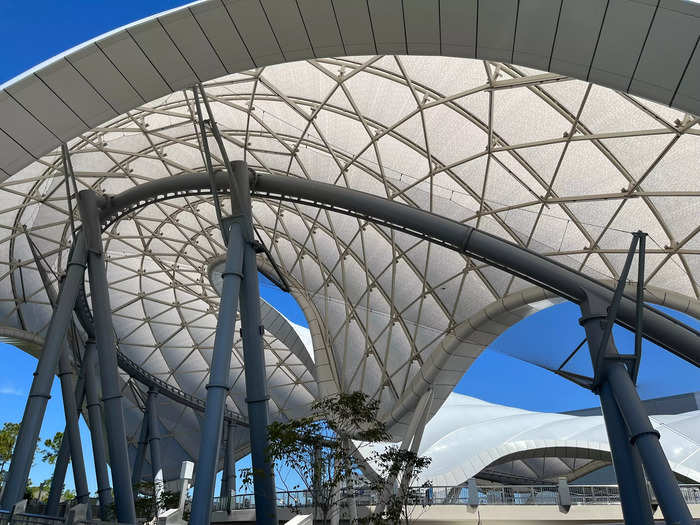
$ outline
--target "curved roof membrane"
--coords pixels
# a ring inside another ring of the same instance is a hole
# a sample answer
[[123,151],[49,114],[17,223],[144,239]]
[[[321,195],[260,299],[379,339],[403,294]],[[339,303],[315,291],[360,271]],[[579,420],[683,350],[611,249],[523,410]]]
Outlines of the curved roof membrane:
[[[566,476],[571,481],[611,462],[610,450],[602,415],[583,416],[579,415],[534,412],[491,403],[467,396],[451,394],[436,415],[426,426],[419,453],[432,458],[431,464],[421,475],[423,481],[430,481],[437,486],[443,485],[452,486],[464,484],[469,478],[476,477],[507,483],[531,483],[556,482],[559,476]],[[700,447],[697,437],[700,433],[700,412],[696,410],[675,414],[657,414],[650,417],[653,426],[660,432],[662,446],[672,469],[676,474],[697,482],[700,478],[700,460],[697,453]]]
[[[328,182],[378,195],[466,223],[541,253],[600,280],[617,279],[634,230],[648,232],[645,284],[657,295],[673,291],[674,303],[696,313],[700,286],[699,183],[700,133],[698,94],[698,4],[665,0],[656,9],[641,2],[612,1],[608,10],[597,12],[597,2],[542,2],[541,12],[530,12],[531,2],[496,2],[470,15],[472,2],[389,2],[276,2],[242,0],[236,3],[205,1],[123,29],[85,45],[3,87],[0,97],[0,196],[0,324],[42,335],[51,313],[25,238],[30,235],[57,276],[64,268],[71,239],[70,210],[59,143],[67,142],[78,187],[112,195],[149,180],[205,170],[192,87],[201,80],[231,160],[245,159],[254,170]],[[300,413],[319,392],[362,390],[381,399],[382,413],[400,431],[412,409],[415,383],[443,373],[433,391],[441,403],[476,356],[450,355],[448,370],[441,369],[441,353],[464,333],[489,334],[478,346],[509,324],[504,318],[491,326],[481,318],[489,305],[530,288],[530,284],[450,250],[376,224],[299,204],[257,199],[253,202],[254,223],[309,321],[314,363],[299,351],[299,339],[267,334],[268,366],[276,418]],[[106,228],[104,235],[115,327],[121,350],[142,368],[193,395],[204,397],[218,302],[207,272],[224,252],[211,197],[193,194],[139,208]],[[172,404],[171,434],[190,440],[185,454],[195,457],[197,419],[193,410]],[[620,44],[616,36],[623,22],[634,24],[642,38]],[[243,391],[234,389],[228,407],[244,415]],[[468,20],[480,29],[476,39],[454,25]],[[230,378],[243,388],[241,362],[235,358]],[[443,53],[488,59],[399,55]],[[209,137],[214,162],[222,164],[215,140]],[[138,433],[136,412],[128,422],[130,436]],[[522,10],[509,22],[509,9],[518,3]],[[508,64],[526,63],[554,73]],[[568,75],[612,86],[619,92]],[[665,38],[673,21],[675,40]],[[402,16],[406,31],[394,31]],[[312,58],[355,53],[363,56]],[[260,268],[272,269],[261,254]]]

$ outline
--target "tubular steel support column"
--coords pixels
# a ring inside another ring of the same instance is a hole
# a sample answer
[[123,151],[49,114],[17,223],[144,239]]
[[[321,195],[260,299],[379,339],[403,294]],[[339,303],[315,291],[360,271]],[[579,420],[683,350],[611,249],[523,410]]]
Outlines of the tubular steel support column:
[[58,375],[60,379],[66,424],[66,432],[70,450],[74,480],[76,491],[76,498],[79,503],[86,503],[89,497],[89,492],[85,470],[85,466],[78,424],[78,410],[76,405],[75,390],[73,382],[73,375],[67,349],[66,347],[59,358],[59,370]]
[[630,442],[626,426],[618,407],[609,384],[607,381],[601,385],[599,393],[602,412],[609,441],[613,463],[621,498],[623,515],[625,522],[643,525],[650,525],[654,523],[651,505],[641,459],[637,451]]
[[[640,457],[657,498],[667,523],[691,525],[692,518],[659,442],[659,433],[653,427],[632,381],[628,367],[621,362],[611,334],[605,334],[608,306],[606,301],[590,293],[581,306],[583,315],[581,323],[585,329],[593,363],[599,363],[600,368],[596,373],[600,380],[598,387],[607,427],[608,418],[618,419],[609,429],[611,449],[621,441],[620,431],[624,428],[625,436],[639,455],[632,454],[632,447],[613,450],[613,459],[620,487],[623,511],[626,521],[633,523],[647,523],[646,508],[650,503],[644,481],[640,476],[641,466],[636,458]],[[603,341],[607,341],[605,348],[600,347]],[[598,356],[599,351],[604,353],[603,357]]]
[[90,433],[97,484],[97,491],[100,508],[100,517],[103,521],[107,521],[110,515],[109,511],[113,501],[107,467],[106,454],[104,445],[103,422],[97,380],[98,375],[97,364],[97,352],[94,340],[89,339],[86,344],[85,354],[83,360],[83,365],[87,372],[85,376],[88,415],[90,426]]
[[160,441],[160,434],[157,404],[158,390],[152,387],[148,391],[148,412],[149,422],[148,420],[149,435],[148,439],[151,456],[151,460],[152,474],[156,499],[157,503],[161,500],[162,496],[164,482],[163,475],[161,454]]
[[224,449],[224,456],[222,474],[221,479],[219,497],[221,501],[226,497],[227,492],[228,474],[228,448],[227,446],[229,438],[229,425],[225,425],[223,432],[223,441],[221,445]]
[[234,173],[240,193],[241,209],[245,222],[245,237],[243,265],[243,279],[240,296],[242,333],[245,371],[246,397],[250,427],[251,461],[254,474],[254,490],[256,505],[256,524],[278,524],[277,514],[275,484],[273,468],[267,458],[268,437],[267,428],[269,420],[268,407],[269,398],[262,336],[264,328],[261,323],[259,288],[256,255],[253,243],[254,237],[249,185],[249,171],[246,163],[241,161],[233,162]]
[[148,423],[149,418],[148,413],[148,407],[147,405],[142,420],[142,422],[136,455],[134,461],[132,473],[132,485],[134,488],[134,494],[136,494],[136,487],[141,481],[143,466],[145,458],[148,441],[149,426]]
[[86,254],[85,243],[82,235],[78,235],[75,242],[65,278],[62,284],[57,303],[46,334],[45,341],[29,394],[16,442],[1,503],[3,509],[10,510],[15,503],[22,499],[35,451],[37,442],[59,357],[65,346],[66,332],[72,318],[72,312],[84,274]]
[[226,504],[227,512],[231,512],[232,508],[232,494],[235,494],[236,487],[235,462],[234,435],[233,422],[228,422],[225,432],[226,436],[224,464],[221,483],[220,498],[226,498]]
[[216,468],[221,440],[225,402],[229,389],[229,379],[231,358],[243,263],[242,259],[244,242],[240,221],[233,221],[229,226],[226,265],[222,277],[223,281],[209,381],[207,388],[206,410],[201,427],[201,438],[196,468],[194,492],[190,518],[190,525],[209,525],[216,472]]
[[645,471],[653,488],[665,519],[669,523],[684,525],[691,525],[693,521],[687,505],[683,497],[677,480],[672,471],[659,441],[660,434],[653,427],[627,370],[622,363],[612,363],[607,372],[607,377],[621,413],[627,424],[631,442],[637,449],[644,465]]
[[108,285],[101,236],[98,202],[98,197],[93,191],[83,190],[77,195],[88,251],[87,259],[90,282],[91,299],[95,326],[96,342],[100,371],[107,438],[115,496],[117,520],[123,523],[135,523],[136,519],[130,472],[121,393],[119,385],[114,333],[112,324]]
[[46,507],[45,514],[49,516],[57,516],[61,496],[63,492],[68,465],[70,461],[70,450],[69,441],[67,437],[67,429],[65,429],[55,464]]
[[[55,465],[45,512],[46,515],[53,516],[57,514],[61,496],[63,492],[67,468],[70,461],[70,443],[68,437],[68,430],[66,426],[62,439]],[[80,374],[75,391],[76,405],[81,408],[85,395],[85,375],[83,367]]]

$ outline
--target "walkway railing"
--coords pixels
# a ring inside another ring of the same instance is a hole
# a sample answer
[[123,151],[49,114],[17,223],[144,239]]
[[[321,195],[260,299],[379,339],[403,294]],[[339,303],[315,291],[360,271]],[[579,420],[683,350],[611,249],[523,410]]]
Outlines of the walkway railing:
[[[549,485],[534,485],[530,486],[517,485],[513,486],[478,486],[478,505],[559,505],[559,495],[557,486]],[[427,488],[412,488],[412,502],[416,505],[469,505],[469,490],[467,486],[436,486]],[[620,504],[619,488],[615,485],[570,485],[569,489],[572,505],[611,505]],[[313,495],[309,490],[277,492],[277,507],[300,508],[313,506]],[[376,492],[366,487],[359,487],[354,490],[355,503],[361,506],[371,506],[377,504],[378,496]],[[679,485],[684,499],[689,504],[700,504],[700,484]],[[232,498],[230,508],[235,510],[255,508],[254,494],[239,494]],[[213,502],[213,511],[225,511],[228,503],[226,499],[216,497]],[[341,499],[350,498],[353,494],[346,492]]]

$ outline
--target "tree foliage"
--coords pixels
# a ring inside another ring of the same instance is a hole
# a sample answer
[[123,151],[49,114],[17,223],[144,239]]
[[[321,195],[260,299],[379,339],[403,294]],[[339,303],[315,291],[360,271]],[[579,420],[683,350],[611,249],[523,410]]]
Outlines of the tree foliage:
[[[333,507],[352,494],[352,484],[354,479],[361,476],[360,467],[356,459],[355,447],[350,440],[360,441],[359,447],[388,439],[389,435],[384,426],[377,418],[379,403],[362,392],[355,392],[348,394],[341,393],[320,400],[312,404],[311,416],[283,422],[273,422],[268,428],[269,440],[268,457],[277,467],[280,474],[280,466],[295,474],[296,479],[291,486],[287,484],[285,476],[277,476],[287,490],[307,490],[311,497],[315,518],[326,522]],[[250,485],[257,474],[248,469],[241,469],[241,477],[244,485]],[[300,505],[307,503],[300,501]]]
[[137,517],[150,521],[159,513],[166,510],[178,507],[180,494],[177,492],[162,490],[160,498],[156,497],[155,483],[145,481],[134,485],[135,499],[135,508]]
[[42,447],[40,451],[42,461],[46,462],[52,465],[56,462],[61,445],[64,436],[63,432],[58,431],[52,438],[45,439]]
[[5,422],[0,432],[0,474],[4,472],[6,464],[11,460],[14,447],[20,427],[19,423],[9,422]]
[[432,498],[428,496],[431,486],[430,482],[424,482],[416,487],[416,483],[422,473],[431,463],[431,458],[417,455],[415,452],[395,446],[389,446],[384,449],[373,453],[369,459],[380,476],[370,482],[370,486],[378,494],[384,494],[386,504],[382,512],[370,515],[365,521],[376,524],[409,524],[417,508],[424,508],[431,504]]

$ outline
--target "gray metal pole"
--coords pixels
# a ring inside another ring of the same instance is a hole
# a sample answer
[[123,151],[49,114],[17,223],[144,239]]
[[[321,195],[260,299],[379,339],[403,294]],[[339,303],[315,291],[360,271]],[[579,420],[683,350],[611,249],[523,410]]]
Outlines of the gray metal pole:
[[160,434],[157,403],[158,390],[152,387],[149,390],[147,399],[149,420],[148,424],[149,432],[149,437],[148,439],[151,457],[152,475],[156,500],[158,505],[162,498],[163,487],[164,483],[160,443]]
[[626,367],[621,362],[612,362],[607,371],[607,379],[612,389],[613,394],[629,429],[630,440],[637,449],[644,465],[645,471],[653,488],[665,519],[669,523],[684,525],[691,525],[693,521],[686,502],[683,497],[677,480],[671,469],[664,452],[659,442],[660,435],[653,427],[649,420],[648,415],[640,399]]
[[89,339],[86,344],[86,348],[83,360],[83,366],[87,370],[86,379],[86,391],[88,415],[90,426],[90,433],[97,484],[97,491],[100,508],[100,516],[103,521],[107,521],[110,516],[110,511],[113,501],[107,464],[104,440],[102,414],[97,381],[98,374],[97,365],[97,352],[94,339]]
[[219,496],[222,501],[226,496],[228,488],[228,466],[229,468],[228,459],[229,455],[228,450],[229,433],[230,429],[230,425],[224,425],[223,436],[224,442],[221,444],[224,448],[224,457],[222,473]]
[[242,161],[234,161],[233,167],[240,194],[241,211],[245,219],[244,234],[243,280],[241,285],[240,302],[246,390],[246,400],[248,407],[252,467],[254,474],[254,492],[256,504],[256,523],[274,525],[278,523],[273,465],[267,459],[268,437],[267,427],[269,422],[268,405],[269,397],[262,336],[264,329],[261,322],[258,274],[255,250],[253,244],[254,236],[247,164]]
[[641,459],[637,451],[630,442],[625,424],[611,390],[609,383],[605,382],[601,386],[599,394],[603,416],[609,441],[614,468],[620,493],[624,522],[642,525],[650,525],[654,523],[652,511]]
[[[667,523],[686,525],[692,524],[692,519],[679,487],[658,440],[660,435],[652,426],[647,413],[639,397],[627,367],[620,361],[616,359],[619,355],[611,335],[608,340],[604,359],[597,361],[597,353],[603,339],[608,309],[605,299],[589,293],[586,300],[581,303],[582,318],[581,323],[585,329],[592,361],[600,363],[601,369],[598,374],[601,380],[600,393],[604,416],[612,418],[619,414],[623,421],[616,423],[614,427],[624,426],[630,443],[636,447]],[[616,472],[621,489],[623,485],[639,484],[639,466],[630,467],[635,461],[633,455],[618,451],[618,455],[626,454],[627,458],[623,464],[628,467]],[[629,512],[637,515],[640,498],[646,491],[638,487],[625,493],[631,500],[622,501],[623,509],[627,506]],[[611,440],[611,447],[620,440],[616,436],[615,441]],[[610,389],[603,392],[605,384]],[[621,498],[626,496],[621,491]]]
[[70,453],[76,493],[76,498],[79,503],[87,503],[89,496],[89,491],[86,476],[84,458],[78,423],[78,410],[76,405],[75,392],[73,381],[73,374],[71,368],[70,359],[67,353],[69,348],[65,348],[59,358],[59,368],[58,375],[60,379],[66,424],[66,428],[67,436],[70,447]]
[[239,221],[233,221],[230,225],[225,269],[222,275],[223,282],[210,373],[207,395],[206,409],[201,428],[201,438],[196,468],[194,491],[190,520],[190,525],[209,525],[216,472],[216,468],[221,440],[225,403],[229,388],[229,377],[237,308],[243,268],[243,232]]
[[[55,516],[58,512],[60,501],[64,487],[67,468],[70,461],[70,443],[68,439],[67,427],[65,428],[55,465],[45,513],[46,515]],[[76,404],[78,407],[82,406],[86,394],[84,369],[82,367],[75,390]],[[47,287],[47,291],[51,290]],[[55,297],[53,301],[55,304]]]
[[146,449],[148,442],[148,434],[149,430],[148,419],[148,408],[147,405],[143,416],[137,450],[133,466],[132,475],[132,485],[134,488],[134,494],[136,494],[136,487],[141,480],[144,461],[145,461]]
[[78,234],[68,266],[67,273],[60,290],[57,304],[54,310],[46,335],[44,344],[25,408],[0,505],[3,509],[11,510],[14,504],[22,499],[34,455],[54,376],[60,355],[65,346],[66,331],[71,321],[73,309],[84,274],[86,255],[86,248],[83,236]]
[[83,190],[77,195],[88,252],[87,256],[91,296],[96,338],[96,344],[99,362],[106,429],[116,506],[117,521],[124,523],[135,523],[136,519],[130,472],[121,393],[119,385],[114,333],[112,324],[108,285],[102,244],[97,197],[93,191]]
[[234,442],[234,426],[233,422],[229,422],[227,426],[226,435],[224,469],[224,473],[222,477],[222,487],[226,486],[224,495],[227,499],[227,511],[230,512],[233,508],[232,495],[235,495],[236,489],[235,455]]
[[63,492],[68,465],[70,461],[70,448],[69,441],[67,437],[67,429],[65,429],[55,464],[46,507],[45,514],[49,516],[57,516],[61,496]]

